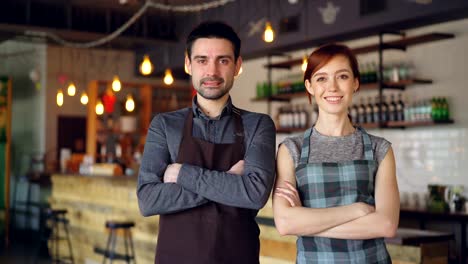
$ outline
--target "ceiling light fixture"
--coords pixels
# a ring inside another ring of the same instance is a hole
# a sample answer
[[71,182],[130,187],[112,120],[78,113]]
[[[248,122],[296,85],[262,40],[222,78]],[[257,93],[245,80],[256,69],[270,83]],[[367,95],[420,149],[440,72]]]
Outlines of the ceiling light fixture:
[[274,34],[275,34],[270,22],[268,20],[265,25],[265,29],[263,38],[265,42],[269,43],[273,42],[274,38]]
[[170,85],[174,82],[174,78],[173,78],[171,70],[169,68],[165,70],[165,75],[163,80],[166,85]]
[[125,109],[129,112],[130,112],[134,111],[135,107],[135,103],[131,94],[128,94],[127,97],[125,104]]
[[81,94],[80,101],[83,105],[87,105],[87,104],[89,101],[89,99],[86,92],[84,92]]
[[70,96],[74,96],[76,93],[76,87],[73,82],[70,82],[70,83],[67,89],[67,94]]
[[63,105],[64,101],[64,95],[62,89],[58,89],[58,91],[56,97],[56,102],[59,107],[61,107]]
[[102,99],[98,99],[97,103],[95,107],[95,111],[97,115],[102,115],[104,112],[104,106],[101,100]]
[[304,55],[303,58],[301,68],[303,72],[305,72],[307,68],[308,63],[308,59],[306,55]]
[[121,83],[118,76],[116,74],[113,79],[112,86],[112,90],[116,92],[119,92],[121,89]]
[[150,60],[148,55],[145,54],[143,57],[143,60],[141,64],[140,65],[140,70],[141,74],[146,75],[148,75],[152,73],[153,71],[153,65]]

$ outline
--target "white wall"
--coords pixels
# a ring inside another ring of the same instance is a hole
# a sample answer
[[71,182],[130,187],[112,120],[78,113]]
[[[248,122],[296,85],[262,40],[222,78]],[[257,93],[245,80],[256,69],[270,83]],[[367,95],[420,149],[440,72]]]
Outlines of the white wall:
[[[410,101],[435,96],[448,96],[452,117],[456,124],[439,126],[399,129],[371,129],[370,133],[384,137],[391,142],[395,152],[397,167],[397,175],[401,193],[424,193],[427,189],[427,184],[432,183],[455,185],[463,185],[468,189],[468,114],[468,105],[466,101],[468,97],[468,88],[466,82],[468,71],[468,19],[407,31],[408,36],[432,32],[454,33],[456,38],[422,44],[408,48],[406,53],[398,51],[389,51],[384,54],[384,61],[397,61],[403,58],[407,58],[414,63],[418,76],[433,79],[433,84],[407,87],[404,93],[405,98]],[[263,67],[267,60],[263,58],[243,62],[244,72],[237,80],[231,94],[236,105],[249,110],[266,113],[267,109],[266,103],[260,102],[252,102],[250,99],[255,97],[256,91],[255,84],[260,81],[265,81],[267,77],[267,72]],[[365,38],[345,43],[352,47],[358,47],[379,41],[376,37]],[[298,66],[289,72],[282,70],[274,70],[273,81],[283,75],[301,71]],[[377,61],[377,52],[358,56],[359,61]],[[361,91],[355,100],[362,96],[372,96],[376,91]],[[306,52],[312,52],[312,47],[306,51],[299,51],[293,54],[294,58],[300,57]],[[277,144],[281,142],[286,135],[278,135]],[[281,103],[273,103],[273,114],[275,114],[275,107]],[[304,97],[299,103],[308,102]],[[275,61],[282,61],[281,57]]]

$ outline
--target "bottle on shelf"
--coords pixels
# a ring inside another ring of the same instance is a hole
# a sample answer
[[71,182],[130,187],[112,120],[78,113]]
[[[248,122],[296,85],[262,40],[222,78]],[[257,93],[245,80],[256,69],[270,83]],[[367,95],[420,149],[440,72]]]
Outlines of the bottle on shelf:
[[[375,123],[379,123],[380,121],[380,107],[379,98],[378,94],[375,98],[374,103],[372,106],[372,122]],[[370,99],[369,100],[370,102]]]
[[355,104],[354,104],[350,107],[349,112],[351,117],[351,121],[353,124],[357,124],[359,123],[358,116],[358,106]]
[[364,98],[362,96],[360,99],[360,104],[358,106],[358,123],[361,124],[366,123],[367,121],[366,111],[366,107],[364,102]]
[[365,107],[366,121],[366,123],[373,123],[374,121],[373,113],[373,109],[372,98],[370,97],[368,97],[368,103]]
[[388,105],[388,121],[396,121],[397,117],[397,110],[396,112],[397,106],[395,101],[395,97],[394,94],[391,94],[390,97],[390,103]]
[[405,105],[402,99],[402,95],[400,92],[398,95],[398,100],[396,104],[396,121],[405,121],[407,117],[405,114]]
[[389,106],[386,101],[386,96],[384,95],[382,95],[382,102],[380,104],[381,110],[380,121],[383,123],[389,121],[389,117],[388,119],[389,113]]

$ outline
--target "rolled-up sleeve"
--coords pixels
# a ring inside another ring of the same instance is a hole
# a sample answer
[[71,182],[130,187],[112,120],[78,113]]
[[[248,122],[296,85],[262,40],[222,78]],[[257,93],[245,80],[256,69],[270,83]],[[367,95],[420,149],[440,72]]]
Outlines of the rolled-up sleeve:
[[244,158],[245,163],[243,176],[229,173],[211,170],[188,164],[183,164],[179,174],[177,184],[207,199],[226,205],[257,210],[263,207],[268,200],[275,176],[275,139],[276,135],[274,123],[269,116],[262,114],[249,113],[252,117],[244,122],[244,128],[247,137],[245,142],[246,150]]
[[162,115],[158,115],[152,121],[149,127],[138,177],[137,190],[138,203],[140,211],[143,216],[172,213],[195,207],[208,202],[204,197],[189,190],[178,184],[170,183],[163,183],[162,179],[167,165],[171,163],[170,155],[166,136],[168,132]]

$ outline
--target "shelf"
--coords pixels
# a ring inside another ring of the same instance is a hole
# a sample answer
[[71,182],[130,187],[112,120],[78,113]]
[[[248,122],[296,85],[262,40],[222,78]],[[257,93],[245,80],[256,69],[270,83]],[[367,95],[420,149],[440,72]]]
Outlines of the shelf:
[[411,121],[413,122],[405,121],[390,121],[386,123],[386,127],[391,128],[398,128],[411,127],[430,126],[448,124],[452,124],[455,122],[452,120],[444,120],[442,121]]
[[[397,82],[384,82],[383,84],[383,88],[386,89],[398,89],[403,90],[407,86],[422,84],[432,84],[433,82],[432,80],[426,79],[413,79],[411,80],[404,80]],[[367,90],[378,89],[379,87],[379,83],[366,83],[360,85],[360,89],[363,90]]]
[[[391,41],[386,42],[384,48],[388,49],[395,48],[401,49],[409,46],[441,40],[455,38],[454,34],[442,33],[429,33],[423,35],[408,37],[403,37],[402,39]],[[271,63],[264,66],[266,68],[289,69],[294,66],[302,64],[302,57],[297,59],[293,59],[277,63]],[[351,49],[356,54],[362,54],[377,51],[379,50],[379,44],[370,45]]]
[[[268,97],[260,98],[254,98],[250,100],[257,102],[281,101],[285,102],[289,101],[294,98],[307,97],[307,91],[301,92],[288,93],[273,95]],[[415,79],[411,80],[407,80],[396,82],[384,82],[384,89],[399,89],[403,90],[406,86],[422,84],[431,84],[433,80],[423,79]],[[367,83],[360,85],[360,90],[374,90],[379,88],[379,83]]]
[[[355,126],[359,126],[366,129],[389,128],[389,129],[394,128],[405,128],[414,127],[435,126],[449,124],[453,124],[455,120],[446,120],[442,121],[390,121],[385,123],[381,126],[377,123],[352,124]],[[283,133],[287,134],[291,133],[302,132],[306,130],[302,128],[280,128],[275,131],[278,133]]]
[[288,93],[273,95],[268,97],[260,98],[256,98],[252,99],[252,101],[259,102],[263,101],[267,102],[272,101],[276,101],[285,102],[289,101],[293,98],[303,97],[307,97],[307,93],[305,91],[303,92]]
[[305,128],[280,128],[276,129],[277,134],[278,133],[287,134],[301,132],[303,132],[307,129]]

